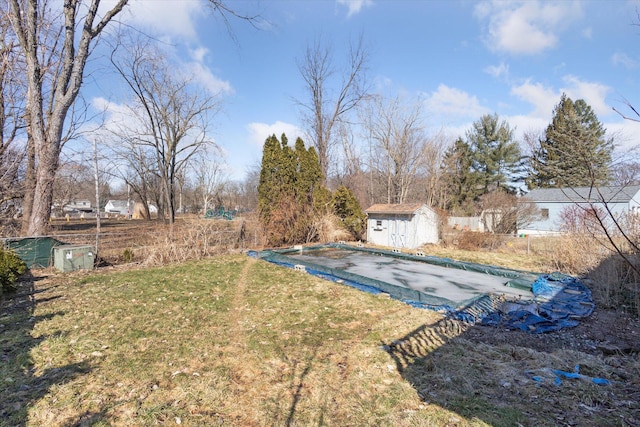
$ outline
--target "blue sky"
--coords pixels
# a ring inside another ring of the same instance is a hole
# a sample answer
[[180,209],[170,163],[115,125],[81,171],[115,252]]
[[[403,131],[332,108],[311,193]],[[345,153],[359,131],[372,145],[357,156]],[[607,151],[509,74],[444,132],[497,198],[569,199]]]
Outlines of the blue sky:
[[[263,141],[269,134],[286,132],[290,139],[302,133],[299,109],[293,100],[302,98],[304,87],[297,65],[309,44],[320,38],[333,47],[335,65],[339,68],[346,57],[348,44],[361,36],[371,56],[367,76],[374,92],[418,98],[424,102],[425,121],[431,134],[442,132],[452,139],[463,135],[473,122],[485,114],[496,113],[513,127],[518,139],[525,132],[545,130],[563,91],[573,99],[585,99],[609,132],[625,148],[640,144],[640,125],[622,119],[612,108],[626,111],[625,98],[640,108],[640,1],[535,1],[343,0],[318,0],[228,1],[229,6],[241,13],[260,14],[259,29],[230,16],[230,29],[198,0],[132,0],[130,10],[120,18],[156,36],[170,46],[176,66],[195,74],[206,87],[223,95],[224,111],[218,115],[212,132],[217,143],[225,149],[231,178],[242,179],[247,169],[259,163]],[[107,99],[115,105],[118,101],[118,87],[103,83],[87,92],[97,99]]]

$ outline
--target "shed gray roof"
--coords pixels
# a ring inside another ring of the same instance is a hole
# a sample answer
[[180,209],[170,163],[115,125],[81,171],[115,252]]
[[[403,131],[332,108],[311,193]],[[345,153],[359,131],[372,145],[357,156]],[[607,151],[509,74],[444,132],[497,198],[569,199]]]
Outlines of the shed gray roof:
[[533,189],[525,196],[529,199],[535,202],[597,202],[618,203],[626,203],[636,196],[640,190],[640,185],[632,186],[587,187],[550,188],[546,189]]
[[375,214],[413,214],[423,206],[423,204],[417,203],[408,203],[406,204],[375,204],[365,210],[365,213],[370,214],[374,213]]

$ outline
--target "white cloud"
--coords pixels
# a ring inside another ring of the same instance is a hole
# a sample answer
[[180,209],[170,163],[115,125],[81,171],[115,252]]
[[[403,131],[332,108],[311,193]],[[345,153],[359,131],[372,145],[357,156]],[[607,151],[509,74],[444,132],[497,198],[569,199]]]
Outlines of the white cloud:
[[486,44],[492,50],[515,54],[536,54],[556,46],[558,42],[558,34],[563,30],[573,21],[580,18],[583,14],[580,3],[576,1],[558,2],[522,1],[506,1],[494,0],[490,2],[484,2],[477,5],[475,11],[476,16],[482,21],[486,22]]
[[150,29],[153,33],[165,36],[174,36],[193,40],[197,38],[195,19],[204,15],[203,9],[205,2],[193,1],[171,0],[163,0],[161,1],[140,1],[130,2],[126,10],[123,14],[122,18],[128,20],[136,26]]
[[603,126],[606,130],[608,136],[613,137],[616,144],[622,152],[632,150],[637,153],[638,147],[640,147],[640,123],[629,120],[623,120],[618,122],[613,122],[603,123]]
[[549,88],[540,83],[533,83],[528,80],[519,86],[513,86],[511,89],[511,94],[514,95],[522,100],[531,104],[534,108],[530,115],[537,118],[548,118],[552,113],[554,107],[559,100],[560,94],[552,88]]
[[476,97],[458,89],[449,87],[441,83],[435,92],[428,94],[425,100],[425,106],[428,113],[432,115],[445,116],[460,118],[471,118],[475,119],[489,112],[489,109],[482,106]]
[[304,132],[295,125],[285,122],[277,121],[273,124],[259,123],[255,122],[251,123],[247,126],[249,133],[249,140],[252,145],[262,149],[265,141],[268,137],[275,134],[279,138],[284,132],[289,140],[289,145],[292,146],[297,138],[300,137],[304,139]]
[[498,78],[504,76],[504,77],[508,77],[509,73],[509,66],[503,62],[498,65],[493,66],[489,66],[484,69],[485,72],[490,75],[496,78]]
[[338,5],[343,5],[348,7],[348,18],[355,14],[359,13],[362,9],[362,8],[371,6],[374,2],[371,0],[337,0]]
[[219,93],[233,94],[234,90],[230,83],[221,79],[214,75],[210,69],[201,63],[197,62],[190,62],[182,64],[182,67],[188,75],[193,75],[195,79],[213,94],[221,94]]
[[600,83],[583,81],[577,77],[571,75],[563,76],[563,80],[567,86],[560,91],[565,93],[573,100],[582,99],[589,105],[598,116],[604,116],[612,113],[612,111],[605,101],[605,99],[610,89],[609,87]]
[[96,110],[105,114],[105,128],[112,128],[115,126],[121,125],[124,123],[130,123],[135,120],[131,117],[131,109],[127,105],[112,102],[105,98],[101,97],[96,97],[91,100],[91,104]]
[[190,55],[193,60],[197,62],[203,62],[205,58],[209,53],[210,51],[206,47],[202,46],[190,50]]
[[547,87],[540,83],[534,83],[529,80],[518,86],[513,86],[510,93],[533,106],[533,110],[530,115],[537,118],[549,118],[553,115],[553,110],[559,101],[562,93],[566,93],[568,97],[573,100],[582,99],[588,104],[598,116],[611,114],[612,111],[605,101],[606,97],[610,90],[608,86],[595,82],[588,82],[571,75],[563,76],[565,86],[558,89]]
[[614,65],[621,65],[629,69],[633,69],[639,66],[639,62],[631,57],[625,53],[617,52],[612,55],[611,60]]

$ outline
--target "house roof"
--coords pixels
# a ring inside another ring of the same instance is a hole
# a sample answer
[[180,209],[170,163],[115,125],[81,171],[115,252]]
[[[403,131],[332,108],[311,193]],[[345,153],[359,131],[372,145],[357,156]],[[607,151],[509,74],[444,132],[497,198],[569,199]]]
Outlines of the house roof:
[[115,208],[125,208],[125,210],[128,206],[128,202],[125,200],[108,200],[107,205],[113,206]]
[[553,188],[543,189],[533,189],[525,196],[529,199],[535,202],[597,202],[618,203],[627,203],[637,195],[640,190],[640,184],[633,186],[586,187]]
[[387,214],[412,214],[425,205],[418,203],[406,204],[375,204],[365,210],[365,213],[370,214],[374,213]]

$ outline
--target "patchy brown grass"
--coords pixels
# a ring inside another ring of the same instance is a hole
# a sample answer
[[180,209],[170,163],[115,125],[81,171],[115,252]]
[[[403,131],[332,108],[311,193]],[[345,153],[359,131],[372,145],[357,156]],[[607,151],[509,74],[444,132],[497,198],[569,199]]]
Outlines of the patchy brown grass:
[[[15,298],[3,301],[0,313],[0,425],[250,425],[513,426],[640,425],[640,350],[639,320],[618,311],[606,310],[599,295],[598,310],[576,328],[542,335],[470,325],[445,319],[439,314],[378,297],[241,255],[227,255],[262,241],[258,230],[247,218],[243,232],[241,222],[182,219],[172,227],[143,221],[123,221],[106,228],[101,254],[116,262],[127,248],[133,253],[135,263],[64,275],[48,269],[24,282]],[[451,247],[425,246],[426,254],[538,272],[578,265],[578,256],[591,248],[575,244],[575,264],[563,253],[574,247],[560,240],[508,238],[496,250],[466,250]],[[564,379],[557,385],[554,370],[573,372],[577,365],[583,379]],[[89,228],[67,230],[64,223],[57,233],[76,233],[61,240],[76,239]],[[604,386],[589,381],[592,377],[608,379],[612,383]],[[599,263],[602,278],[615,274]]]
[[[98,256],[103,264],[141,263],[147,265],[157,265],[201,259],[250,247],[262,246],[262,236],[256,219],[252,214],[230,220],[201,218],[194,216],[180,216],[173,225],[156,220],[102,219],[101,232],[98,237]],[[68,222],[62,219],[52,221],[50,234],[63,242],[73,244],[96,245],[96,219],[81,221],[77,219]]]
[[[611,355],[598,350],[594,326],[541,336],[466,325],[448,320],[434,312],[415,309],[403,303],[369,294],[240,255],[225,255],[195,262],[180,263],[160,268],[109,268],[90,273],[62,274],[48,271],[24,284],[19,295],[4,303],[0,317],[0,346],[4,363],[0,366],[1,424],[37,426],[100,425],[299,425],[470,426],[611,425],[636,423],[640,418],[640,366],[636,353]],[[561,385],[554,384],[554,369],[572,371],[578,364],[583,375],[606,378],[611,384],[603,387],[586,380],[565,379]],[[638,324],[630,322],[627,329],[607,333],[628,335]]]

